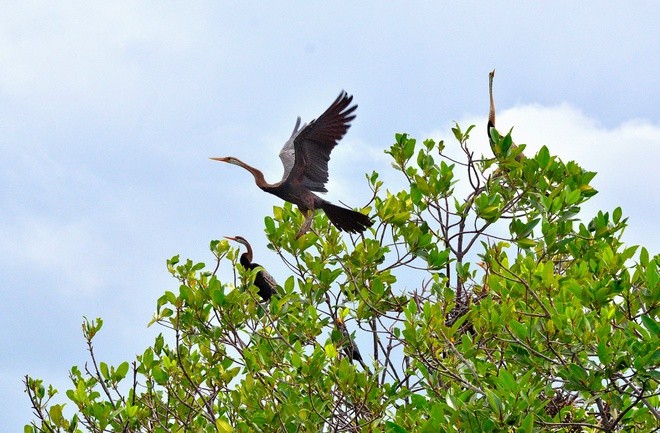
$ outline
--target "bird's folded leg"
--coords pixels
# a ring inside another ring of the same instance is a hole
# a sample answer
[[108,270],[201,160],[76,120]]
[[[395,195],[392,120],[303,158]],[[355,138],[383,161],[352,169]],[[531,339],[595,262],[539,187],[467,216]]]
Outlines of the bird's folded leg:
[[298,239],[299,238],[310,230],[312,223],[314,214],[314,210],[308,210],[303,214],[305,215],[305,219],[298,232],[296,235],[296,239]]

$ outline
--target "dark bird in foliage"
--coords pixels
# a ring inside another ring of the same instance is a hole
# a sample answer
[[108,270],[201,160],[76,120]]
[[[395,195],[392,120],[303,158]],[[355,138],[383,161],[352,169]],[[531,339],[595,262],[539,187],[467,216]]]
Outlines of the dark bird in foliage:
[[255,277],[254,284],[258,289],[258,293],[264,301],[269,301],[272,296],[276,291],[277,284],[273,277],[259,264],[253,262],[253,252],[251,246],[246,239],[240,236],[233,237],[224,237],[227,239],[240,243],[246,247],[247,251],[240,256],[239,262],[244,268],[251,271],[257,268],[260,268]]
[[336,318],[335,325],[342,335],[343,343],[343,352],[351,361],[355,361],[359,362],[366,371],[370,371],[365,363],[359,350],[356,344],[352,338],[345,325],[341,318]]
[[282,148],[279,155],[284,167],[284,174],[280,181],[272,184],[267,183],[262,172],[234,157],[223,157],[211,159],[236,165],[249,171],[254,177],[256,185],[264,191],[268,192],[296,205],[305,216],[305,220],[297,235],[298,237],[307,232],[311,226],[314,210],[322,209],[334,225],[340,230],[353,233],[361,232],[373,224],[368,216],[356,211],[332,204],[313,193],[316,192],[327,193],[325,185],[328,180],[328,163],[331,152],[348,130],[350,123],[355,117],[354,112],[358,105],[349,106],[353,98],[343,91],[319,118],[301,126],[301,119],[298,117],[291,136]]

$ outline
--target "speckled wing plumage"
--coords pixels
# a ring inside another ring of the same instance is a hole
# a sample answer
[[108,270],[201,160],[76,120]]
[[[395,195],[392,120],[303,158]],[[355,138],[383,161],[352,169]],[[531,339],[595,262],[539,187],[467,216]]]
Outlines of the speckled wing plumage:
[[273,276],[269,273],[261,266],[259,264],[253,263],[252,269],[259,267],[260,269],[255,278],[254,285],[259,289],[258,293],[265,301],[269,301],[272,296],[276,291],[277,284]]

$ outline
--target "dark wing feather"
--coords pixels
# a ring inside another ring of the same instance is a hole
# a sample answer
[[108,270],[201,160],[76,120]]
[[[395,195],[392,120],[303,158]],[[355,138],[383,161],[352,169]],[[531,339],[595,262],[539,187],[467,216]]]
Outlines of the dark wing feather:
[[316,192],[327,192],[325,184],[328,180],[328,163],[331,151],[345,134],[350,126],[350,122],[355,118],[354,112],[358,105],[349,106],[352,101],[352,96],[343,91],[323,114],[302,128],[299,132],[292,134],[295,156],[295,162],[287,177],[282,182],[294,183]]

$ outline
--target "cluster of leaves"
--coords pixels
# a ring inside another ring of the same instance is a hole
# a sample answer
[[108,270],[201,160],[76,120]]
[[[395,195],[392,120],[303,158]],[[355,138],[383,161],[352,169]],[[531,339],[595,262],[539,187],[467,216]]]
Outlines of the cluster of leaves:
[[[453,127],[460,157],[447,156],[444,143],[428,139],[421,144],[401,133],[387,152],[406,183],[399,192],[385,190],[377,172],[366,177],[374,195],[363,211],[375,215],[376,224],[361,236],[342,236],[320,212],[315,218],[313,231],[295,238],[303,217],[287,203],[265,219],[265,231],[270,247],[291,270],[268,305],[261,302],[253,283],[257,271],[244,270],[237,262],[238,252],[225,241],[211,241],[210,249],[216,260],[212,267],[175,257],[168,261],[168,270],[179,282],[178,291],[167,291],[158,301],[153,322],[165,330],[134,362],[111,366],[96,361],[92,341],[103,322],[86,320],[82,329],[90,351],[91,368],[71,368],[72,389],[66,392],[74,413],[69,417],[63,403],[50,403],[58,391],[26,376],[26,388],[36,416],[25,432],[132,431],[158,432],[345,431],[431,432],[650,431],[659,424],[660,296],[660,256],[651,257],[645,248],[626,247],[619,241],[626,222],[620,209],[599,214],[586,224],[576,219],[582,204],[597,192],[589,185],[594,175],[573,162],[563,163],[544,147],[532,157],[524,157],[525,145],[513,146],[511,136],[492,135],[495,158],[476,158],[467,145],[472,126],[465,131]],[[234,281],[224,283],[215,275],[222,266],[234,268]],[[358,346],[365,364],[355,364],[351,344]]]

